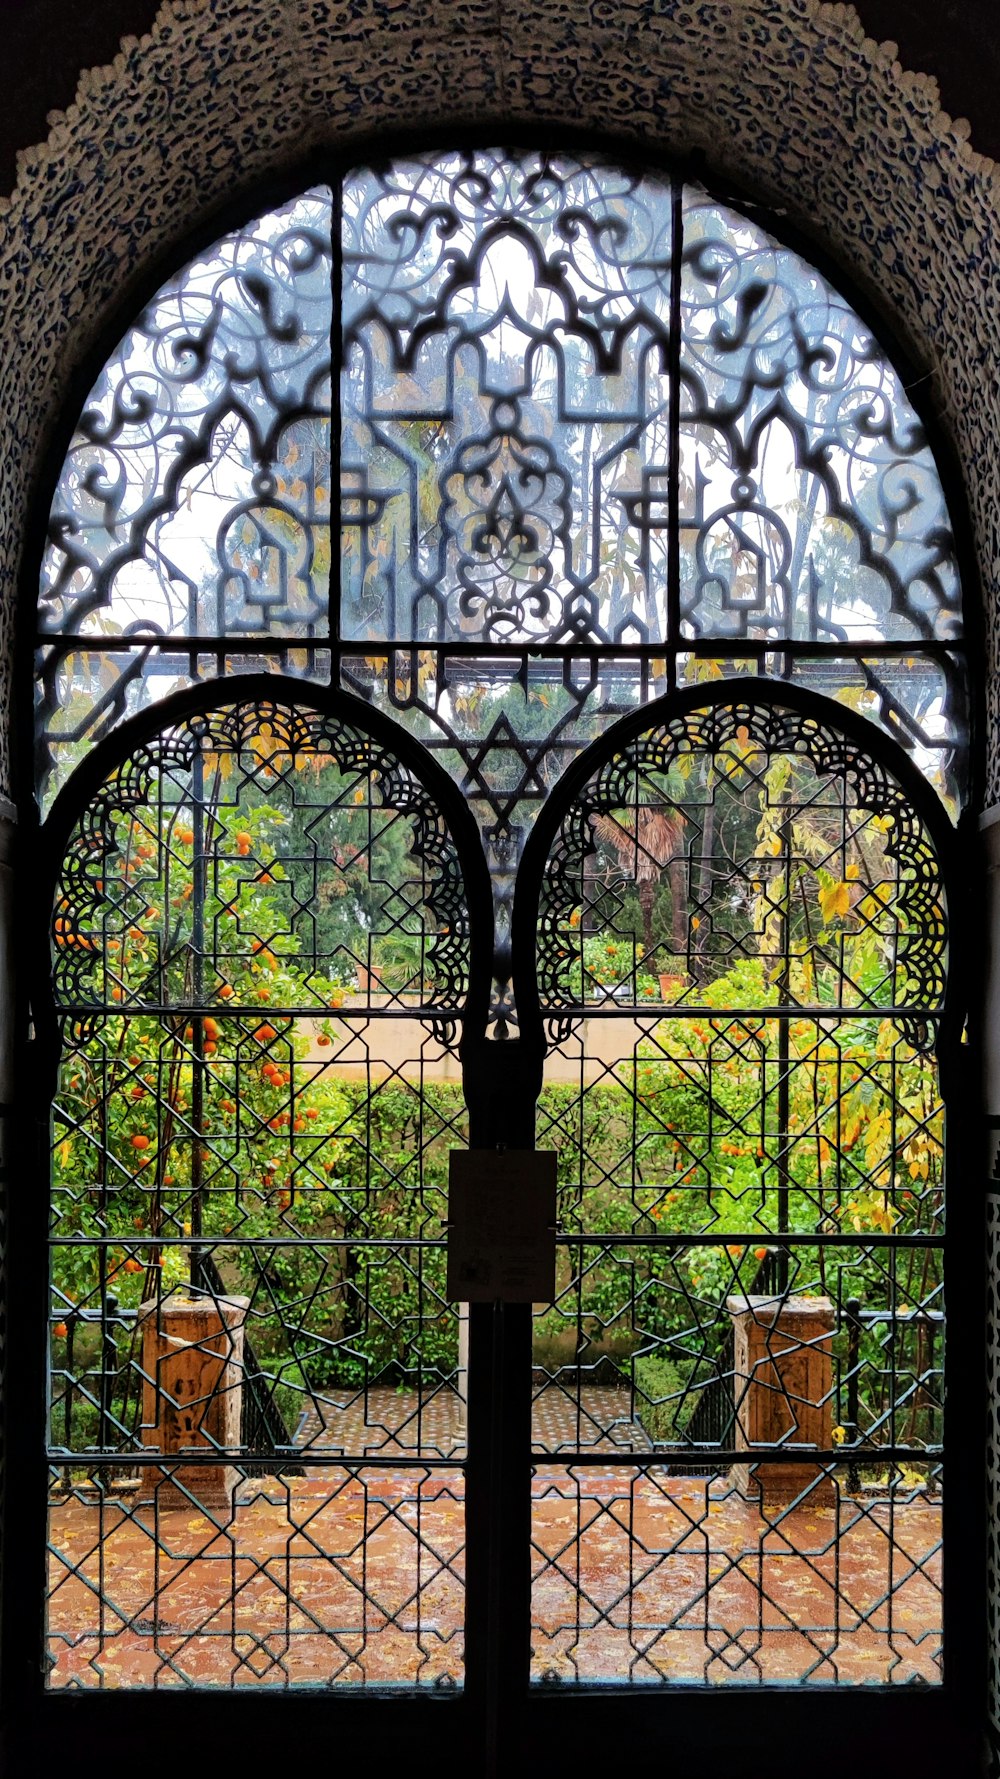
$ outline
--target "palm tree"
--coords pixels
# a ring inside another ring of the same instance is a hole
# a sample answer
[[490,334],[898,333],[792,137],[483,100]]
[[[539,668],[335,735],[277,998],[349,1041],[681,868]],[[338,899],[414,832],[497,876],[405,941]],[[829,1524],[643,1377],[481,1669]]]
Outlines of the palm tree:
[[674,807],[643,805],[631,814],[600,813],[589,818],[595,836],[612,848],[625,875],[632,876],[637,885],[643,928],[643,942],[646,955],[652,954],[655,945],[652,922],[656,891],[663,871],[667,870],[671,890],[672,912],[671,927],[673,951],[679,956],[685,955],[687,948],[687,887],[683,841],[686,822],[682,813]]

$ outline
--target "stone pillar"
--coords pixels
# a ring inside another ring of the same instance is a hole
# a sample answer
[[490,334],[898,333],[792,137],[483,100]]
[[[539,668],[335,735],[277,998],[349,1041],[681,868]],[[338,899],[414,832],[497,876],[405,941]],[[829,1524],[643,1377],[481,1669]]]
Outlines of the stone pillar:
[[734,1392],[736,1408],[736,1450],[785,1446],[789,1458],[761,1464],[756,1468],[738,1462],[729,1473],[740,1493],[765,1505],[789,1501],[811,1485],[810,1505],[831,1504],[835,1495],[834,1480],[819,1467],[791,1455],[802,1446],[832,1449],[832,1336],[835,1324],[833,1305],[827,1297],[738,1296],[726,1299],[734,1327]]
[[[142,1433],[144,1447],[158,1451],[168,1461],[195,1450],[223,1448],[235,1453],[240,1447],[244,1327],[249,1300],[244,1297],[192,1298],[177,1290],[161,1302],[147,1301],[141,1305],[143,1392]],[[205,1507],[230,1509],[237,1472],[222,1460],[217,1464],[179,1464],[172,1471],[177,1483],[165,1479],[153,1485],[160,1507],[189,1507],[192,1495]]]

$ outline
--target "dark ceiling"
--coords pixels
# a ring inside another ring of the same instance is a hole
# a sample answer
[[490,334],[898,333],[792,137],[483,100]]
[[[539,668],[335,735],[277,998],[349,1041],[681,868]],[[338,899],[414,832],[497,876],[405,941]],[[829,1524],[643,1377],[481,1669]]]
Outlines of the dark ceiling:
[[[0,190],[7,193],[13,185],[16,152],[43,139],[47,132],[46,114],[65,107],[74,99],[79,69],[111,61],[124,34],[138,34],[150,28],[159,0],[0,0],[3,46],[4,99],[0,120]],[[898,43],[900,60],[906,69],[931,73],[938,79],[945,111],[971,120],[973,147],[1000,161],[1000,7],[997,0],[857,0],[857,9],[869,35]]]

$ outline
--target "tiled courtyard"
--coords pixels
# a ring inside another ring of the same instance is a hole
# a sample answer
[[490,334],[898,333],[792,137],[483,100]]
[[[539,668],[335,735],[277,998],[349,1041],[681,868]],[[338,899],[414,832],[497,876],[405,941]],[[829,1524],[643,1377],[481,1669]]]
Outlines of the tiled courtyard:
[[[450,1393],[425,1403],[386,1391],[339,1410],[329,1403],[299,1430],[302,1449],[331,1456],[302,1465],[303,1474],[243,1479],[231,1511],[157,1502],[150,1487],[123,1486],[102,1501],[82,1487],[52,1505],[49,1631],[53,1686],[105,1687],[378,1684],[461,1685],[464,1554],[463,1476],[454,1461],[462,1436],[462,1407]],[[869,1683],[932,1683],[940,1677],[940,1501],[916,1489],[904,1500],[842,1493],[838,1504],[759,1508],[741,1498],[726,1478],[670,1476],[661,1465],[644,1472],[628,1458],[648,1447],[620,1392],[593,1390],[577,1404],[552,1385],[538,1394],[533,1414],[538,1463],[533,1481],[534,1673],[539,1680]],[[561,1447],[607,1453],[607,1462],[569,1469],[552,1455]],[[416,1445],[417,1415],[424,1463],[411,1468],[390,1460]],[[335,1447],[378,1460],[356,1468],[336,1462]]]

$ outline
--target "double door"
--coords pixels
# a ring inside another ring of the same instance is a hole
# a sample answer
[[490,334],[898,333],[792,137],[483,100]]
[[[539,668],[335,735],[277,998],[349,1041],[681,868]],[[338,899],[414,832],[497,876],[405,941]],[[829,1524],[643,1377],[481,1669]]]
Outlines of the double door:
[[[793,1714],[864,1685],[865,1707],[907,1741],[906,1700],[947,1698],[942,1676],[944,1129],[939,1067],[955,1035],[942,825],[884,745],[862,752],[859,725],[786,688],[684,696],[628,721],[571,769],[536,821],[515,880],[509,943],[495,948],[492,896],[472,815],[450,782],[387,722],[341,698],[294,703],[249,680],[227,699],[189,694],[98,751],[48,825],[53,977],[38,987],[35,1093],[54,1096],[50,1156],[46,1694],[167,1693],[321,1696],[362,1736],[367,1696],[392,1701],[387,1733],[449,1722],[452,1749],[500,1763],[592,1739],[610,1753],[624,1734],[703,1736],[766,1738],[769,1689],[794,1689]],[[556,1276],[550,1303],[455,1303],[447,1293],[447,1170],[454,1148],[519,1155],[538,1146],[557,1155]]]

